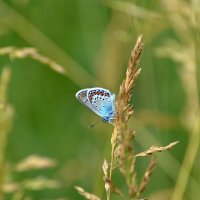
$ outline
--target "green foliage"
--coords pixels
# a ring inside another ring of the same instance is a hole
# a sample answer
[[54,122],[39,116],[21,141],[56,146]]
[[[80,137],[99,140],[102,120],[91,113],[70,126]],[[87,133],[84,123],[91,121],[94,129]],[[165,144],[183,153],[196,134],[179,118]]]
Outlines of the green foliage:
[[[153,144],[163,146],[175,140],[181,141],[174,150],[157,155],[157,167],[144,194],[152,200],[157,199],[188,200],[197,198],[200,194],[199,187],[200,174],[198,169],[199,163],[198,159],[200,135],[199,126],[199,100],[200,32],[199,28],[200,20],[200,4],[198,0],[188,1],[179,0],[157,1],[88,0],[48,1],[14,0],[10,1],[0,1],[0,70],[1,74],[0,99],[0,170],[0,199],[26,199],[30,200],[77,199],[82,199],[74,189],[74,185],[80,185],[87,190],[104,199],[106,195],[104,189],[102,166],[104,158],[110,158],[110,135],[112,128],[109,124],[100,123],[92,129],[87,129],[88,125],[93,123],[97,117],[79,104],[75,97],[76,91],[82,88],[97,86],[105,87],[116,93],[123,78],[131,50],[138,35],[143,34],[145,46],[140,62],[142,71],[135,87],[132,100],[134,107],[134,113],[129,125],[137,132],[134,149],[135,153],[147,150]],[[26,171],[17,171],[16,167],[23,159],[36,155],[56,161],[56,166],[33,169]],[[136,166],[138,173],[138,180],[142,179],[147,163],[141,160]],[[116,182],[123,186],[120,178],[116,178]],[[119,198],[112,195],[113,200]],[[23,47],[31,47],[31,50]]]

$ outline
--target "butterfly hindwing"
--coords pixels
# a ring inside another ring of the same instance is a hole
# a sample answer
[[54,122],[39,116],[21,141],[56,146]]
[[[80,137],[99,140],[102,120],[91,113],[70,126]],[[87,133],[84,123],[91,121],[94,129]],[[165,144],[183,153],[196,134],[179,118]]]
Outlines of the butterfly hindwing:
[[107,116],[110,111],[114,109],[113,108],[112,95],[110,91],[102,88],[93,88],[88,91],[88,98],[90,102],[93,106],[94,110],[102,117]]
[[76,97],[79,101],[80,102],[90,109],[95,113],[101,117],[102,117],[104,121],[112,123],[109,121],[114,118],[115,110],[115,95],[110,92],[109,90],[103,88],[99,88],[97,87],[95,88],[88,88],[81,90],[76,93]]

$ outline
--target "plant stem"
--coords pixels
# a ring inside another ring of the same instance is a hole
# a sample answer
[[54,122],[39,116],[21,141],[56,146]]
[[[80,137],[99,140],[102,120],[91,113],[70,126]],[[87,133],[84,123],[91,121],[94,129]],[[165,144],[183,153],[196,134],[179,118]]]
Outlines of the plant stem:
[[188,146],[183,163],[181,167],[177,182],[173,193],[171,199],[172,200],[184,199],[183,198],[184,192],[188,182],[190,173],[191,173],[192,167],[194,163],[195,159],[197,155],[200,142],[200,133],[199,135],[200,127],[200,112],[199,114],[194,125],[194,128],[191,134],[190,140]]

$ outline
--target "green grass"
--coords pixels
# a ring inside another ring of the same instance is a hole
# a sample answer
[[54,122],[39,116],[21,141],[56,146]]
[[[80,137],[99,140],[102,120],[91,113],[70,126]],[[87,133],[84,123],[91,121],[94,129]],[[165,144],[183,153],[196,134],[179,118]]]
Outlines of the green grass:
[[[33,199],[82,199],[75,190],[73,186],[78,185],[104,199],[106,195],[104,188],[102,166],[104,158],[109,160],[110,154],[110,135],[113,127],[108,124],[100,123],[92,129],[86,128],[98,118],[79,103],[75,98],[75,94],[79,89],[96,86],[105,87],[116,94],[124,76],[131,51],[138,35],[143,34],[144,48],[139,65],[142,71],[137,81],[131,101],[135,111],[130,121],[130,127],[135,130],[137,134],[134,145],[135,152],[140,152],[146,150],[154,144],[164,146],[172,141],[181,141],[173,150],[157,155],[157,167],[152,175],[144,195],[151,200],[161,199],[184,200],[193,200],[199,196],[200,179],[198,154],[200,137],[199,124],[199,74],[200,59],[198,54],[200,50],[200,39],[199,20],[200,6],[198,0],[188,1],[115,1],[111,0],[101,1],[84,1],[80,0],[56,1],[34,1],[16,0],[14,1],[0,1],[0,67],[1,77],[5,76],[5,70],[10,70],[9,83],[1,82],[1,105],[5,105],[11,108],[7,114],[5,109],[0,109],[0,145],[0,181],[1,187],[6,183],[15,183],[17,187],[8,192],[1,192],[1,198],[6,200]],[[36,169],[19,173],[15,168],[19,162],[25,158],[35,154],[56,160],[56,166],[51,168]],[[2,54],[2,48],[11,46],[21,50],[25,47],[37,48],[37,56],[26,55],[22,58],[14,51]],[[26,179],[43,181],[39,189],[29,188],[24,184]],[[141,160],[136,166],[139,181],[146,168],[146,161]],[[59,187],[49,188],[43,186],[50,184],[49,180],[55,180]],[[121,179],[116,175],[116,183],[123,186]],[[55,68],[57,62],[62,68],[62,73]],[[35,179],[42,176],[47,179]],[[113,199],[121,199],[113,195]]]

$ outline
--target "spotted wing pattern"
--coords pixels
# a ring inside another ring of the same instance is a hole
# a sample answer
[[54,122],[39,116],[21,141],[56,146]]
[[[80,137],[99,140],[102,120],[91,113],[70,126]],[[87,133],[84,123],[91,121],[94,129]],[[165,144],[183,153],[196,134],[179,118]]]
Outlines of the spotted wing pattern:
[[101,88],[92,88],[92,89],[88,91],[88,98],[91,104],[93,105],[94,109],[101,117],[108,116],[110,111],[112,111],[114,108],[114,104],[111,99],[112,94],[108,90]]
[[108,90],[101,88],[88,88],[79,91],[76,93],[76,97],[79,101],[80,102],[86,106],[98,115],[104,119],[106,118],[107,120],[105,121],[110,121],[110,119],[114,118],[115,106],[115,95],[113,94]]

